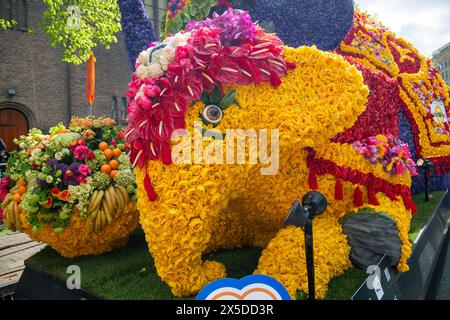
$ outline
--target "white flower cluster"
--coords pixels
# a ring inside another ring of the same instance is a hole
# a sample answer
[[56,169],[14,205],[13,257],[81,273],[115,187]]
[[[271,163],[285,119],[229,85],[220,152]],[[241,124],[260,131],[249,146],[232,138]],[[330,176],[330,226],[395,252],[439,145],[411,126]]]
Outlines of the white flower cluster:
[[167,69],[168,65],[174,60],[176,47],[181,46],[185,46],[190,36],[189,32],[184,33],[180,32],[173,36],[167,38],[161,43],[155,46],[141,52],[137,60],[137,64],[136,75],[141,79],[156,77],[162,76]]
[[65,157],[70,155],[70,150],[68,148],[64,148],[60,151],[55,153],[55,159],[59,161],[63,159]]
[[80,214],[83,219],[87,217],[89,204],[93,190],[92,186],[89,184],[79,184],[81,185],[73,186],[69,186],[68,189],[72,197],[68,200],[71,204],[75,204],[77,209],[79,210]]

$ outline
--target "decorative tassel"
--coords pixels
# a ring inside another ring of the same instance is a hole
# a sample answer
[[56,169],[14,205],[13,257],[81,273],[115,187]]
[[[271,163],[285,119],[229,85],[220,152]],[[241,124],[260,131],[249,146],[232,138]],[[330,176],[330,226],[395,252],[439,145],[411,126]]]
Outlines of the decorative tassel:
[[335,200],[343,200],[344,198],[344,193],[342,181],[340,179],[336,179],[335,186],[335,196],[334,194]]
[[405,205],[406,209],[411,210],[412,215],[413,215],[417,212],[417,208],[415,203],[414,202],[411,198],[412,197],[407,196],[403,196],[403,201]]
[[312,190],[317,190],[318,188],[317,177],[313,169],[311,167],[310,169],[308,178],[309,188]]
[[146,174],[143,182],[149,201],[155,201],[157,197],[156,193],[152,185],[150,178],[146,172]]
[[370,188],[368,188],[368,200],[369,204],[377,206],[380,204],[377,199],[376,197],[376,193]]
[[171,151],[170,144],[166,142],[163,142],[161,156],[163,164],[168,165],[172,164]]
[[358,185],[355,189],[353,199],[353,204],[357,207],[359,207],[363,205],[363,194]]
[[441,175],[441,172],[440,165],[435,165],[435,169],[436,167],[435,172],[436,170],[436,175]]

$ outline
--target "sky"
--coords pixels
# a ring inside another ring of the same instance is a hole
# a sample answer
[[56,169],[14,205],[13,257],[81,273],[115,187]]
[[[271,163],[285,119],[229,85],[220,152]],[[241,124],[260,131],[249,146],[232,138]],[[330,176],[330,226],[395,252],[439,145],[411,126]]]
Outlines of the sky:
[[431,58],[432,52],[450,42],[450,0],[355,0],[362,10],[370,13],[378,18],[382,23],[393,31],[399,36],[409,41],[423,54]]

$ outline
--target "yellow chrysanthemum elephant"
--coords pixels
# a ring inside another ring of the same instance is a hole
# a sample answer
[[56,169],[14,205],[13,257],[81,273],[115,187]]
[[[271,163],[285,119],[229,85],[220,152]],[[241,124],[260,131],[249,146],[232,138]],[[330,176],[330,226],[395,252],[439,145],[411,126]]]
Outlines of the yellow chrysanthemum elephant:
[[[138,184],[138,205],[141,223],[159,275],[169,285],[176,296],[186,296],[195,294],[210,281],[226,276],[225,267],[216,261],[203,261],[203,254],[222,248],[234,248],[248,245],[265,247],[255,272],[272,276],[284,284],[293,297],[298,289],[307,292],[307,280],[303,236],[303,230],[295,227],[284,227],[283,223],[293,202],[311,190],[311,184],[317,184],[317,189],[327,197],[329,204],[324,214],[314,220],[316,281],[317,296],[323,299],[329,280],[342,273],[351,266],[349,241],[345,234],[342,222],[351,213],[359,213],[359,209],[370,208],[373,216],[383,213],[397,232],[400,249],[396,263],[399,270],[407,270],[406,262],[411,248],[407,235],[411,213],[402,196],[391,194],[399,190],[409,190],[410,175],[394,176],[384,171],[381,164],[372,164],[350,146],[329,142],[335,135],[351,127],[365,108],[369,92],[359,71],[339,56],[309,47],[285,48],[285,59],[296,64],[296,69],[288,72],[277,89],[268,84],[225,87],[226,91],[235,90],[238,103],[225,110],[222,121],[213,129],[223,133],[230,129],[255,129],[260,139],[265,128],[269,141],[267,145],[259,144],[257,163],[226,164],[228,155],[224,140],[203,137],[199,146],[195,137],[204,130],[212,130],[211,126],[196,127],[205,106],[199,101],[186,112],[188,138],[184,137],[179,144],[173,143],[172,148],[179,147],[181,142],[191,150],[190,160],[194,159],[196,150],[203,149],[203,158],[192,163],[165,165],[159,161],[149,161],[144,169],[135,168]],[[148,200],[143,183],[145,173],[149,175],[158,197],[154,203]],[[207,163],[206,152],[212,152],[216,156],[223,155],[223,163]],[[344,190],[341,200],[334,199],[337,179]],[[362,204],[354,204],[355,190],[362,191]],[[349,168],[358,174],[340,175],[341,168]],[[377,201],[370,200],[365,191],[370,189]],[[275,174],[261,174],[271,166]],[[358,176],[367,177],[359,182],[354,179]],[[264,155],[273,161],[263,162]],[[381,186],[392,191],[381,192]],[[251,146],[244,151],[248,155]],[[269,150],[266,155],[262,147]]]

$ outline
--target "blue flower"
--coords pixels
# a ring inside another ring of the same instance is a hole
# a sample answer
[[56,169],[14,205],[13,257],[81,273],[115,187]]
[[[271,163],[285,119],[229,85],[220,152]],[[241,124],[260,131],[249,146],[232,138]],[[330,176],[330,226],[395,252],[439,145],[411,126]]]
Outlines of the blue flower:
[[[413,131],[408,119],[404,111],[400,109],[399,116],[399,138],[407,143],[412,156],[412,159],[416,159],[416,151]],[[450,185],[450,174],[437,175],[433,174],[429,179],[429,185],[430,191],[434,191],[443,190],[447,189]],[[413,194],[417,194],[425,192],[425,184],[424,169],[419,167],[418,176],[412,178],[412,184],[411,189]]]
[[129,62],[133,71],[135,70],[135,62],[140,52],[148,48],[148,45],[152,42],[158,40],[147,14],[142,0],[118,0],[121,13],[121,18],[122,32],[124,37],[125,45],[128,55]]
[[282,1],[266,0],[232,0],[233,8],[237,8],[248,11],[254,22],[258,20],[260,25],[265,28],[267,32],[276,32],[283,42],[291,47],[295,47],[304,45],[309,46],[316,45],[319,49],[327,51],[336,49],[340,43],[346,36],[353,25],[354,9],[354,5],[353,0],[286,0]]

